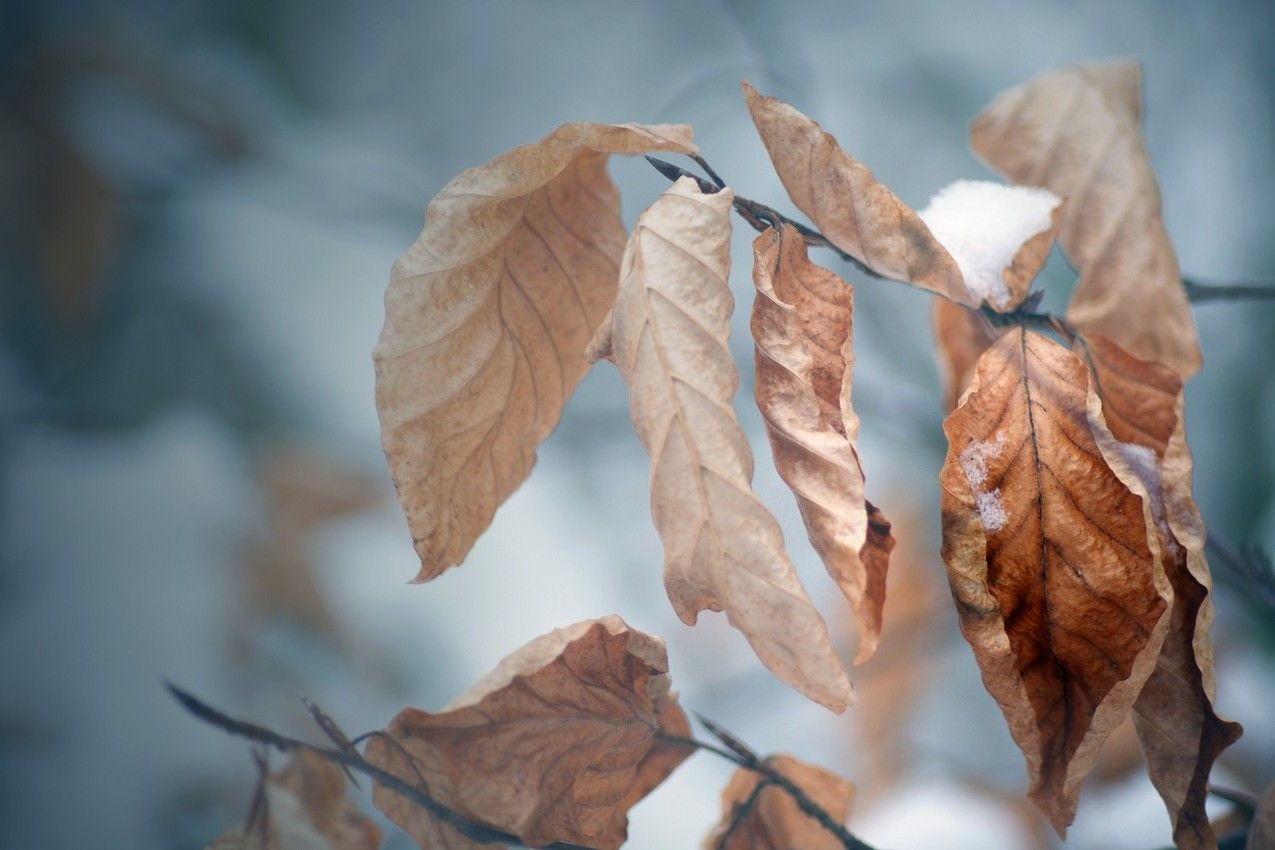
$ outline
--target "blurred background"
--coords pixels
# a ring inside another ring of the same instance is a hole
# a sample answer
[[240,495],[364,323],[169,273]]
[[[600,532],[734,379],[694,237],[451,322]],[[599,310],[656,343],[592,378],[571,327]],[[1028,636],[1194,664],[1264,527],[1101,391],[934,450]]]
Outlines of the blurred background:
[[[1184,272],[1207,282],[1275,279],[1275,4],[1263,2],[864,4],[686,3],[187,2],[6,0],[0,20],[0,844],[7,847],[198,848],[244,815],[256,776],[247,746],[184,715],[160,687],[167,677],[228,710],[293,733],[316,735],[296,696],[311,695],[352,734],[382,726],[404,704],[436,710],[516,647],[551,628],[612,612],[666,639],[682,700],[765,751],[789,752],[842,773],[859,787],[851,828],[881,848],[1054,847],[1043,821],[1022,799],[1026,772],[957,629],[937,551],[937,474],[945,449],[926,295],[867,281],[856,299],[856,396],[870,496],[894,520],[898,539],[882,651],[855,675],[860,704],[837,718],[776,683],[718,615],[689,630],[674,617],[660,583],[661,548],[646,511],[648,462],[628,423],[625,390],[612,367],[596,368],[577,390],[528,483],[505,504],[464,565],[425,586],[407,586],[418,565],[380,453],[371,361],[390,264],[418,233],[427,200],[455,174],[570,120],[692,122],[702,151],[738,192],[791,211],[741,103],[741,77],[812,115],[915,208],[952,179],[990,175],[965,149],[966,122],[997,92],[1053,65],[1132,54],[1144,64],[1146,136]],[[1229,302],[1196,307],[1206,366],[1187,392],[1198,501],[1213,532],[1233,547],[1275,540],[1275,305]],[[1248,727],[1213,775],[1217,782],[1255,792],[1275,777],[1275,615],[1216,562],[1219,707]],[[1068,848],[1152,848],[1169,844],[1169,823],[1124,729],[1087,785]],[[730,766],[699,754],[632,812],[632,848],[692,847],[713,823]],[[844,605],[806,541],[793,500],[773,471],[746,375],[736,405],[757,454],[757,490],[783,523],[791,555],[850,659],[854,632]],[[642,161],[613,161],[629,223],[667,184]],[[1056,255],[1044,275],[1051,309],[1062,307],[1072,275]],[[750,231],[736,227],[734,290],[746,305]],[[752,361],[743,309],[731,344],[743,364]]]

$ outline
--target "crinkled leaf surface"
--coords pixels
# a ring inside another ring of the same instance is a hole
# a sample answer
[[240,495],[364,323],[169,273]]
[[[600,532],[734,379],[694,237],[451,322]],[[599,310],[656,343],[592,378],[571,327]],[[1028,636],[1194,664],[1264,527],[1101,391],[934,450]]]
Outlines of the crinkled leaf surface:
[[1205,810],[1209,774],[1218,755],[1241,735],[1240,725],[1220,718],[1214,711],[1215,686],[1210,631],[1212,620],[1211,577],[1204,550],[1207,533],[1191,494],[1192,457],[1184,436],[1182,381],[1170,368],[1135,358],[1104,337],[1090,335],[1081,346],[1093,373],[1107,423],[1148,490],[1167,576],[1174,592],[1166,639],[1154,670],[1134,705],[1134,718],[1150,777],[1164,799],[1172,821],[1176,846],[1185,850],[1216,848],[1217,841]]
[[[703,843],[705,850],[838,850],[844,846],[838,838],[801,810],[789,794],[777,786],[768,785],[758,790],[760,778],[756,772],[742,768],[735,771],[722,793],[722,815],[720,821]],[[797,786],[813,801],[839,822],[843,823],[849,815],[854,797],[854,786],[828,771],[784,754],[770,758],[770,765]]]
[[752,454],[731,404],[740,378],[727,343],[734,301],[728,284],[731,191],[703,195],[693,181],[682,177],[641,215],[623,255],[620,287],[610,328],[604,328],[594,349],[608,351],[630,389],[630,411],[636,432],[651,458],[651,510],[665,550],[664,578],[669,597],[681,620],[693,625],[700,610],[724,611],[773,674],[812,699],[838,712],[850,701],[850,682],[834,651],[824,621],[807,596],[786,553],[779,525],[751,489]]
[[[470,820],[515,835],[531,847],[560,841],[603,850],[617,849],[626,837],[627,809],[668,775],[691,751],[657,744],[656,733],[685,734],[687,723],[670,692],[664,642],[628,627],[619,617],[610,616],[550,632],[509,656],[475,686],[436,715],[408,707],[397,715],[382,735],[370,738],[365,755],[370,762],[427,791],[432,797]],[[373,803],[424,848],[468,848],[478,845],[399,795],[378,786]]]
[[1162,220],[1160,194],[1140,132],[1140,77],[1137,62],[1121,60],[1075,66],[1045,73],[999,95],[972,121],[970,143],[979,156],[1016,183],[1047,187],[1067,200],[1060,228],[1061,245],[1081,275],[1067,312],[1071,321],[1085,331],[1106,335],[1136,357],[1164,363],[1185,377],[1200,369],[1201,356],[1177,261]]
[[1154,533],[1140,493],[1114,471],[1098,443],[1104,426],[1090,417],[1091,393],[1085,367],[1077,356],[1048,339],[1020,328],[1005,335],[980,358],[973,387],[943,426],[950,445],[941,476],[943,552],[962,628],[981,668],[985,685],[1004,711],[1013,737],[1026,756],[1032,795],[1061,833],[1073,818],[1079,788],[1104,739],[1126,715],[1153,668],[1164,636],[1170,593],[1153,546]]
[[624,242],[617,191],[606,173],[607,155],[694,150],[687,126],[565,124],[538,142],[519,147],[456,177],[428,205],[423,233],[394,266],[385,299],[386,320],[374,353],[377,403],[385,452],[421,563],[418,580],[425,581],[461,562],[498,507],[530,474],[537,445],[554,429],[566,400],[588,367],[583,350],[614,300],[617,264]]
[[794,227],[765,230],[754,242],[753,280],[757,291],[751,318],[756,368],[754,394],[763,418],[779,474],[794,493],[812,544],[854,610],[859,630],[859,648],[855,661],[860,664],[874,653],[881,633],[889,554],[895,543],[883,513],[865,499],[863,472],[856,448],[860,422],[851,405],[853,358],[853,289],[837,275],[809,261],[803,237]]
[[791,105],[759,93],[745,82],[742,86],[753,121],[791,200],[831,242],[883,276],[905,281],[963,303],[970,300],[958,265],[917,214],[875,177],[868,168],[841,149],[834,137]]
[[230,830],[208,845],[209,850],[377,850],[381,842],[381,832],[373,822],[352,805],[345,793],[345,778],[339,769],[314,752],[300,751],[293,755],[284,770],[264,778],[261,796],[250,820]]

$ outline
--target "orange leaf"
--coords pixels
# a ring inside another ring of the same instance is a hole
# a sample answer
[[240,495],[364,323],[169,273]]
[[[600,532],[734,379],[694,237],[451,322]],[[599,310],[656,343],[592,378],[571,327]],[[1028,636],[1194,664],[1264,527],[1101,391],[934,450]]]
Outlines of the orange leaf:
[[383,446],[422,565],[416,580],[425,582],[462,561],[501,503],[530,475],[537,445],[554,429],[568,396],[589,368],[583,350],[614,300],[617,262],[624,242],[617,191],[605,172],[608,154],[695,150],[687,126],[564,124],[536,143],[519,147],[456,177],[428,205],[424,228],[414,245],[395,263],[385,298],[386,319],[374,353]]
[[973,648],[986,686],[1005,714],[1013,737],[1026,757],[1034,797],[1061,834],[1072,819],[1080,786],[1105,738],[1127,713],[1152,670],[1164,638],[1170,592],[1153,545],[1154,539],[1135,477],[1124,468],[1118,476],[1100,443],[1114,441],[1088,413],[1092,396],[1085,368],[1077,357],[1050,340],[1020,328],[1005,335],[980,358],[974,383],[961,405],[943,425],[950,445],[942,473],[943,551],[964,635]]
[[[656,742],[656,733],[685,734],[687,723],[670,691],[664,642],[629,628],[619,617],[613,616],[584,622],[541,636],[503,660],[491,673],[436,715],[408,707],[398,714],[382,734],[368,740],[367,761],[421,788],[439,802],[471,820],[514,835],[531,847],[561,841],[606,850],[617,848],[626,839],[627,809],[664,779],[692,751]],[[373,803],[423,848],[480,846],[393,791],[377,787]]]
[[786,224],[780,230],[768,229],[754,240],[753,277],[757,292],[750,322],[756,350],[755,397],[766,426],[777,470],[796,497],[810,540],[856,614],[860,637],[856,665],[873,655],[880,636],[889,554],[894,545],[888,520],[864,497],[864,477],[856,446],[860,422],[851,405],[853,358],[853,289],[837,275],[810,262],[802,235]]
[[[733,775],[722,793],[722,818],[703,844],[705,850],[837,850],[844,846],[837,837],[800,809],[789,793],[774,785],[767,785],[758,790],[760,774],[740,767]],[[842,824],[849,815],[854,796],[854,786],[836,775],[786,755],[777,755],[769,760],[771,766],[799,788],[813,801]]]

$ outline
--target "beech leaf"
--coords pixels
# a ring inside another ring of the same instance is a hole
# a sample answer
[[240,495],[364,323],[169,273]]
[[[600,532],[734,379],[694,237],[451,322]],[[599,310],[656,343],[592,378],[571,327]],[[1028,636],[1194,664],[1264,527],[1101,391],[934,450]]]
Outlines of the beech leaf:
[[554,429],[566,400],[589,366],[583,350],[614,300],[617,263],[624,241],[618,194],[606,171],[607,155],[663,151],[694,152],[689,126],[564,124],[538,142],[515,149],[456,177],[429,203],[421,236],[394,265],[385,298],[386,320],[374,353],[377,403],[385,452],[421,563],[417,581],[426,581],[461,562],[503,501],[526,479],[534,463],[536,446]]
[[319,755],[305,750],[294,753],[283,771],[264,777],[259,800],[247,822],[231,829],[208,845],[208,850],[376,850],[380,847],[381,835],[379,828],[352,805],[345,793],[345,777],[339,769]]
[[790,199],[832,243],[881,275],[909,282],[955,301],[966,302],[970,300],[958,265],[917,214],[874,177],[871,170],[842,150],[834,137],[789,104],[759,93],[745,81],[742,86],[751,116]]
[[[656,741],[657,732],[685,736],[688,725],[670,690],[665,647],[659,639],[631,629],[617,616],[582,622],[544,635],[502,660],[495,669],[436,715],[409,707],[400,712],[382,734],[370,738],[365,755],[369,762],[429,792],[431,797],[470,820],[516,836],[530,847],[563,842],[604,850],[618,848],[626,836],[628,808],[665,778],[692,750]],[[372,802],[425,849],[481,846],[396,793],[378,786]]]
[[1156,523],[1165,571],[1174,592],[1167,636],[1155,668],[1134,705],[1134,722],[1145,754],[1148,772],[1170,811],[1176,847],[1186,850],[1216,849],[1217,841],[1205,810],[1209,773],[1219,754],[1242,734],[1240,725],[1218,717],[1213,708],[1215,685],[1210,630],[1213,616],[1211,576],[1204,552],[1207,533],[1191,493],[1192,459],[1184,434],[1182,380],[1168,367],[1137,359],[1106,338],[1091,334],[1083,343],[1110,431],[1149,491],[1152,515]]
[[1098,443],[1115,441],[1088,409],[1098,404],[1080,358],[1046,338],[1020,328],[1001,337],[980,359],[972,388],[943,425],[950,445],[940,479],[944,555],[963,633],[973,649],[986,686],[1006,716],[1012,736],[1026,757],[1032,796],[1061,834],[1073,819],[1079,788],[1105,738],[1124,719],[1154,666],[1164,637],[1171,594],[1154,546],[1154,528],[1135,477],[1126,468],[1120,477]]
[[1060,228],[1061,245],[1081,275],[1068,308],[1068,319],[1084,331],[1106,335],[1136,357],[1164,363],[1185,377],[1200,369],[1201,356],[1177,261],[1162,220],[1160,194],[1140,132],[1140,71],[1134,61],[1118,60],[1052,70],[999,95],[974,119],[970,131],[971,146],[987,163],[1016,183],[1047,187],[1068,200]]
[[1249,827],[1246,850],[1261,850],[1275,846],[1275,783],[1272,783],[1261,796],[1252,822]]
[[[803,812],[787,792],[771,783],[757,790],[762,778],[756,771],[740,768],[733,773],[721,796],[722,818],[703,843],[705,850],[840,850],[842,842],[813,818]],[[854,786],[834,774],[786,755],[777,755],[768,760],[771,767],[791,781],[833,818],[842,823],[848,818],[854,797]]]
[[809,261],[803,236],[789,224],[778,230],[768,229],[754,240],[753,280],[757,291],[750,323],[756,351],[755,397],[764,420],[777,470],[795,496],[811,542],[855,612],[859,630],[859,646],[855,663],[862,663],[874,653],[881,633],[889,554],[895,543],[883,513],[865,499],[863,472],[857,450],[859,420],[851,405],[853,358],[853,289],[837,275]]
[[603,328],[593,348],[608,350],[630,390],[630,412],[637,434],[651,458],[651,510],[665,550],[664,576],[667,593],[680,619],[693,625],[700,610],[725,611],[730,623],[742,632],[764,664],[781,680],[834,711],[844,710],[851,697],[849,680],[833,649],[826,625],[804,590],[785,551],[780,526],[751,489],[752,454],[731,404],[740,379],[727,343],[734,301],[728,284],[731,190],[704,195],[690,178],[680,178],[641,216],[624,251],[619,290],[610,328]]
[[943,385],[943,403],[945,413],[952,413],[974,376],[975,368],[980,357],[1005,331],[994,327],[978,314],[958,304],[942,299],[933,299],[932,319],[936,348],[936,353]]

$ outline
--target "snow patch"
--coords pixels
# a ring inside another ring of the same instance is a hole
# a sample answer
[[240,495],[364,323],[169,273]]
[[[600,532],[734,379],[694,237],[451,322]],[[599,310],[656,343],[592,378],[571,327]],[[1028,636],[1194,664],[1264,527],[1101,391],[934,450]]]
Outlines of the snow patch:
[[972,441],[962,451],[958,459],[971,487],[982,526],[986,532],[996,532],[1008,523],[1008,515],[1001,498],[999,487],[989,491],[982,489],[987,477],[987,463],[998,456],[1005,446],[1006,440],[1004,433],[998,432],[991,441]]
[[938,192],[919,215],[934,235],[953,257],[961,271],[967,288],[976,301],[986,300],[999,310],[1009,306],[1010,293],[1001,275],[1024,243],[1037,234],[1050,228],[1052,211],[1062,201],[1057,195],[1044,188],[1006,185],[988,181],[958,180]]

